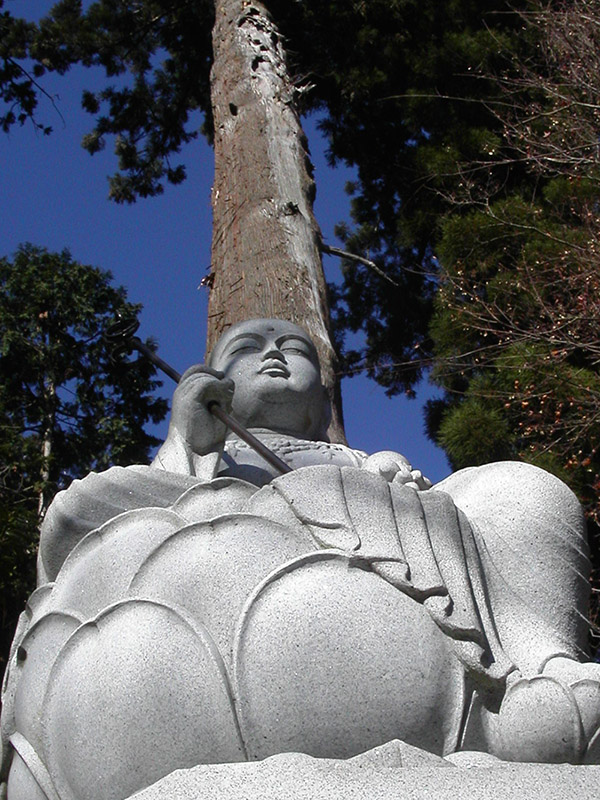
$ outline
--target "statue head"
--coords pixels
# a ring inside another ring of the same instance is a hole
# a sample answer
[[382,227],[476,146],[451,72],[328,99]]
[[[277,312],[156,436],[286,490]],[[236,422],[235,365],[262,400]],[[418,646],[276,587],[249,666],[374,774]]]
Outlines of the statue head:
[[300,327],[290,322],[276,319],[255,319],[238,323],[226,331],[214,347],[210,359],[210,366],[222,372],[236,383],[232,411],[237,420],[249,428],[262,428],[314,440],[325,439],[330,415],[330,408],[325,389],[321,383],[319,363],[316,348],[307,333]]

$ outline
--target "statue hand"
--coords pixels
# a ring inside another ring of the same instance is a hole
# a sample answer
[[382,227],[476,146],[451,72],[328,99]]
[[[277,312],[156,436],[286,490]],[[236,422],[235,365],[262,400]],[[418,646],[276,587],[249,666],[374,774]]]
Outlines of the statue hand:
[[381,475],[386,481],[405,485],[418,490],[425,490],[431,487],[431,482],[426,478],[422,474],[419,470],[413,470],[411,465],[407,459],[402,455],[393,451],[380,451],[369,456],[361,467],[372,473]]
[[225,411],[230,412],[235,384],[229,379],[225,379],[222,373],[203,365],[198,365],[188,370],[183,376],[174,393],[169,433],[176,431],[190,447],[193,452],[201,455],[210,451],[225,438],[226,426],[208,410],[208,405],[216,401]]

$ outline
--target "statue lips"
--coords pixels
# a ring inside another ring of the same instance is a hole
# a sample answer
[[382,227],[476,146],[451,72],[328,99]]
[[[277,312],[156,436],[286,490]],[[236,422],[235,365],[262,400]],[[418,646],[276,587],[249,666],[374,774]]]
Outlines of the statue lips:
[[267,374],[273,377],[280,377],[289,378],[291,374],[289,369],[285,364],[278,360],[273,359],[269,361],[259,369],[259,374]]

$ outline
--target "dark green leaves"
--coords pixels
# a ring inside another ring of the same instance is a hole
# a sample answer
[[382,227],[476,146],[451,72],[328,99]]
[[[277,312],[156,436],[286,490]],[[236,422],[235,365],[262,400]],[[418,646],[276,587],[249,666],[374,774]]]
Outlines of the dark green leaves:
[[13,614],[23,600],[23,580],[31,582],[37,542],[37,523],[57,489],[65,488],[72,479],[114,464],[142,463],[148,460],[151,448],[159,442],[143,430],[146,424],[164,419],[167,403],[151,394],[159,386],[154,367],[143,361],[129,365],[112,358],[112,348],[103,335],[118,313],[135,317],[141,308],[127,302],[124,290],[111,287],[109,274],[74,261],[67,251],[58,254],[24,244],[11,259],[0,258],[0,595],[3,599],[2,624],[10,630],[14,625]]

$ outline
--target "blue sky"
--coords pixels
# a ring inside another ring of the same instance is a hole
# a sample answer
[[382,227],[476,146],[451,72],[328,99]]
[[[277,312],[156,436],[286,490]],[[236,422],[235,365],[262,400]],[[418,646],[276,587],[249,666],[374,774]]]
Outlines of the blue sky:
[[[39,120],[55,129],[51,136],[40,135],[28,124],[0,137],[0,255],[10,255],[22,241],[57,250],[68,248],[76,259],[112,271],[115,282],[126,287],[130,300],[144,304],[139,335],[158,339],[160,355],[180,371],[203,359],[206,328],[207,289],[198,288],[210,262],[212,151],[200,138],[182,153],[189,179],[180,187],[168,187],[162,196],[139,201],[131,206],[118,206],[108,200],[107,175],[114,172],[116,164],[109,142],[105,151],[92,157],[80,147],[81,137],[92,127],[92,118],[80,109],[81,88],[92,88],[93,77],[87,70],[75,69],[62,78],[49,75],[43,86],[54,98],[60,115],[46,99],[40,105]],[[362,375],[342,381],[347,438],[351,445],[371,452],[387,448],[401,452],[435,482],[450,473],[443,452],[426,439],[423,429],[422,404],[433,390],[424,382],[416,400],[386,398],[382,389]],[[326,163],[323,142],[313,119],[304,125],[309,139],[317,184],[316,215],[328,243],[335,244],[334,225],[349,215],[349,202],[343,187],[353,174],[344,168],[332,170]],[[7,1],[6,6],[16,15],[36,16],[52,4],[39,0]],[[327,280],[335,280],[339,275],[337,259],[325,257]],[[173,388],[166,378],[162,394],[169,395]],[[165,435],[166,422],[156,435]]]

